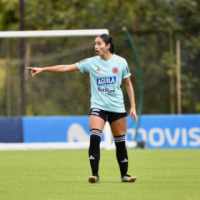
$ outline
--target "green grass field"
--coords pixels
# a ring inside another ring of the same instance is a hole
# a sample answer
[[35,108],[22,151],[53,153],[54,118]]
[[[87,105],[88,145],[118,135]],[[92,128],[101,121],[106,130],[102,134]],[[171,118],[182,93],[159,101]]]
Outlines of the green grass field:
[[88,183],[88,178],[91,174],[87,154],[87,150],[55,150],[53,151],[0,151],[0,199],[3,200],[89,200],[113,200],[132,199],[149,200],[164,199],[171,200],[175,199],[188,200],[200,199],[200,150],[128,150],[129,156],[129,173],[138,177],[136,183],[121,183],[119,171],[115,155],[115,151],[101,151],[100,171],[100,184],[92,184]]

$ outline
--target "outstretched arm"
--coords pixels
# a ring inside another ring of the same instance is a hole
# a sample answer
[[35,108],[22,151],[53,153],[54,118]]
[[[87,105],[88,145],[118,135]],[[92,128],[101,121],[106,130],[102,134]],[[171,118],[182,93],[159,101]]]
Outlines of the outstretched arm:
[[33,76],[40,73],[44,71],[49,72],[61,72],[59,73],[74,71],[78,70],[77,66],[76,64],[73,64],[69,65],[60,65],[49,67],[39,68],[33,67],[29,67],[27,68],[31,70],[31,72],[32,76]]
[[131,82],[130,77],[129,77],[125,79],[125,82],[126,88],[129,98],[131,104],[130,115],[131,118],[137,120],[136,106],[135,103],[134,90]]

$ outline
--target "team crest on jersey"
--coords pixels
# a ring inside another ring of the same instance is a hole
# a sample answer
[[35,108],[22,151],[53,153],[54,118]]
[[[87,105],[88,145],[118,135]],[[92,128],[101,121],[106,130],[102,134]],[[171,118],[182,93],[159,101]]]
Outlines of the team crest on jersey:
[[112,84],[116,83],[116,77],[114,76],[112,77],[110,77],[97,79],[97,85],[99,86],[103,85]]
[[112,70],[113,73],[116,74],[117,74],[119,70],[118,69],[117,67],[114,67]]

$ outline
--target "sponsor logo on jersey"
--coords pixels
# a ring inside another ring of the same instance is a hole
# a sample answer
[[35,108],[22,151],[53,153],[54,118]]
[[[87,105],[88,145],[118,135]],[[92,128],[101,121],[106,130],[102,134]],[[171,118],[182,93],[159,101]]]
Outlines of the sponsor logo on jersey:
[[99,92],[105,93],[114,94],[115,92],[115,90],[112,90],[108,88],[104,88],[98,87],[97,90]]
[[114,76],[112,77],[105,78],[97,79],[97,85],[99,86],[103,85],[112,84],[116,83],[116,77]]
[[116,67],[115,66],[112,70],[113,73],[116,74],[119,72],[118,68]]
[[100,72],[100,69],[99,68],[94,71]]

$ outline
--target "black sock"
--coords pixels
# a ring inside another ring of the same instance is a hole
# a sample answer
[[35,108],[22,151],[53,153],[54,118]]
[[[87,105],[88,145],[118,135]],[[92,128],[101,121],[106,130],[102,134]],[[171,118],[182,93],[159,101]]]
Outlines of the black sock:
[[127,151],[125,143],[125,135],[121,136],[118,136],[114,137],[114,139],[116,147],[116,155],[120,170],[121,174],[121,178],[122,177],[127,174],[128,166],[128,158]]
[[99,168],[100,152],[100,146],[101,136],[102,132],[100,130],[96,129],[91,129],[90,132],[90,141],[89,154],[89,158],[92,171],[92,175],[95,176],[99,176],[98,174]]

